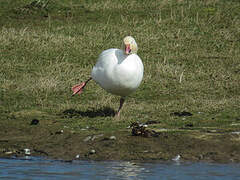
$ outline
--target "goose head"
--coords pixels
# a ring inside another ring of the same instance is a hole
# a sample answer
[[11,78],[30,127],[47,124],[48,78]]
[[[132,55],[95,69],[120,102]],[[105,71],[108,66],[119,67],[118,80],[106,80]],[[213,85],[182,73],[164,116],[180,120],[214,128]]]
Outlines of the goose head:
[[136,42],[134,38],[130,36],[126,36],[123,40],[123,51],[124,51],[126,55],[135,54],[137,53],[138,47]]

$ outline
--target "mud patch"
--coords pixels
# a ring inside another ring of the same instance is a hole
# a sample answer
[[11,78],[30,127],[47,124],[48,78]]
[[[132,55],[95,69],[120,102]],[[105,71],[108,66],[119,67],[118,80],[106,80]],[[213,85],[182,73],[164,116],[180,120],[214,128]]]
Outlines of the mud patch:
[[75,131],[62,127],[62,124],[57,121],[49,120],[43,120],[37,125],[29,125],[30,121],[20,120],[9,120],[1,124],[3,131],[0,132],[0,157],[22,156],[26,156],[24,149],[29,149],[32,156],[46,156],[50,158],[66,160],[80,159],[93,160],[137,160],[141,161],[160,160],[171,160],[177,155],[181,155],[181,160],[192,161],[236,162],[240,162],[240,135],[236,133],[223,132],[219,133],[218,131],[211,133],[194,130],[185,130],[181,129],[161,131],[154,130],[149,127],[143,126],[139,124],[133,123],[131,129],[120,129],[117,131],[102,131],[96,130],[80,131]]

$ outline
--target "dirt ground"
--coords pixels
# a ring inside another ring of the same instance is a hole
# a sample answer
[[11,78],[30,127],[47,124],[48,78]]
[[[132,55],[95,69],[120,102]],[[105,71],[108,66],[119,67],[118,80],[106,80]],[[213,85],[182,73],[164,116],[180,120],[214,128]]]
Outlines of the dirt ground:
[[95,160],[122,160],[153,161],[171,160],[178,155],[181,155],[181,160],[188,161],[200,161],[223,162],[240,162],[240,136],[237,132],[233,133],[213,131],[200,132],[195,130],[187,129],[180,131],[161,131],[157,132],[152,130],[146,129],[142,134],[134,131],[132,129],[120,130],[117,132],[109,133],[98,132],[98,130],[89,130],[75,131],[67,129],[61,129],[61,126],[56,121],[51,124],[46,124],[30,125],[26,127],[16,126],[10,123],[3,123],[0,133],[0,157],[25,156],[25,152],[24,149],[30,149],[31,156],[42,156],[55,159],[70,160],[76,159]]

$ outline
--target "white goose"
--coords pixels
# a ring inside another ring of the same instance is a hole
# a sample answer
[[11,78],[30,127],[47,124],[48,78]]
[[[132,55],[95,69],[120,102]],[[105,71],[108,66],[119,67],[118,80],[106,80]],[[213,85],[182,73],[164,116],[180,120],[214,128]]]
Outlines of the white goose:
[[137,44],[132,36],[128,36],[123,39],[123,50],[119,49],[114,49],[114,48],[103,51],[99,56],[96,64],[92,70],[91,77],[86,81],[80,84],[76,85],[72,87],[73,95],[77,94],[81,94],[84,88],[88,82],[92,79],[104,89],[108,92],[117,95],[121,96],[120,101],[120,105],[118,110],[115,116],[119,116],[122,107],[125,100],[125,97],[136,90],[142,81],[144,69],[142,62],[138,55],[136,54],[138,49]]

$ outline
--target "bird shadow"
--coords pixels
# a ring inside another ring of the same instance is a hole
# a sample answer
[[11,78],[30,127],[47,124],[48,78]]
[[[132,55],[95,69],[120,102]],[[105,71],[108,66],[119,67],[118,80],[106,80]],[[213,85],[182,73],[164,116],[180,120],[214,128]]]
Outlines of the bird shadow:
[[87,117],[91,118],[98,117],[102,117],[113,116],[115,115],[115,111],[112,108],[108,107],[104,107],[100,109],[93,109],[84,111],[72,109],[68,109],[64,110],[61,114],[64,118],[68,118],[83,117]]

